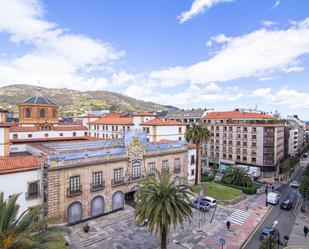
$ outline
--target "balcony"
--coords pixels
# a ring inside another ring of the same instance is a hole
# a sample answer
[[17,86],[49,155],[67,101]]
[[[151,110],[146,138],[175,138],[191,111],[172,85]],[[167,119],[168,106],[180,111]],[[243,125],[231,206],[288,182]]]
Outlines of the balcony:
[[27,200],[32,199],[39,198],[41,196],[40,191],[36,192],[25,192],[25,197]]
[[137,175],[135,175],[130,178],[131,181],[135,181],[141,179],[141,174]]
[[174,173],[180,173],[181,169],[180,167],[175,167],[174,169]]
[[169,168],[162,168],[162,173],[169,173]]
[[148,172],[148,176],[155,176],[155,172]]
[[103,190],[105,187],[105,181],[103,180],[102,182],[98,184],[97,182],[96,184],[92,183],[90,185],[90,191],[93,192],[100,190]]
[[113,179],[111,180],[111,184],[113,187],[116,186],[123,185],[125,183],[123,178],[119,179]]
[[81,195],[82,193],[82,185],[79,185],[77,189],[72,189],[68,187],[67,190],[67,197],[71,197]]

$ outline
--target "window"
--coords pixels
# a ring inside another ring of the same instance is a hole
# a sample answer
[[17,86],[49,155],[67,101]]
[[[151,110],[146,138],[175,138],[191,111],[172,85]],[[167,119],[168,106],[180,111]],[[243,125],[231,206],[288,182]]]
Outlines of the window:
[[71,177],[70,178],[70,191],[71,193],[75,193],[80,192],[80,176],[73,176]]
[[18,134],[13,134],[13,139],[18,139]]
[[[59,133],[59,136],[62,137],[63,135],[63,133]],[[85,133],[85,135],[86,135],[86,134]]]
[[102,171],[98,172],[96,172],[92,173],[92,187],[95,188],[102,187],[103,183],[102,185],[103,181],[102,183]]
[[252,135],[252,140],[256,140],[256,135]]
[[195,155],[191,155],[190,165],[191,163],[191,165],[195,164]]
[[150,131],[148,126],[146,129],[146,133],[149,134]]
[[28,138],[32,138],[32,134],[28,134]]
[[182,133],[182,127],[179,127],[179,133]]
[[169,165],[168,160],[164,160],[163,162],[162,160],[162,170],[164,170],[168,171],[169,169]]
[[132,179],[139,179],[141,176],[141,167],[140,162],[135,162],[133,163],[132,164]]
[[45,132],[44,137],[48,137],[49,135],[50,134],[46,133]]
[[73,132],[73,136],[76,136],[76,132]]
[[115,169],[114,172],[114,182],[116,183],[118,182],[122,182],[123,180],[123,169],[121,168],[117,169]]
[[191,169],[191,176],[194,176],[194,169]]
[[178,137],[178,140],[181,141],[182,141],[182,137]]
[[25,116],[26,118],[30,118],[31,116],[31,112],[30,108],[26,108],[25,111]]
[[148,175],[155,175],[155,162],[150,162],[152,163],[148,163]]
[[180,169],[181,163],[180,162],[180,158],[175,158],[174,163],[174,168],[176,169]]
[[41,118],[45,118],[45,111],[42,107],[39,112],[39,117]]
[[28,183],[28,187],[27,198],[34,198],[39,196],[39,181],[34,181],[36,182],[32,182]]

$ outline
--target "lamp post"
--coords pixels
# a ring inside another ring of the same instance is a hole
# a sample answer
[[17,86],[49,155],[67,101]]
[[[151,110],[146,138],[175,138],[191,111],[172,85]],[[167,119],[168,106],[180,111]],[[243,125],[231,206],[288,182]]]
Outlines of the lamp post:
[[266,199],[265,206],[268,206],[267,198],[268,192],[268,186],[266,186],[265,191]]

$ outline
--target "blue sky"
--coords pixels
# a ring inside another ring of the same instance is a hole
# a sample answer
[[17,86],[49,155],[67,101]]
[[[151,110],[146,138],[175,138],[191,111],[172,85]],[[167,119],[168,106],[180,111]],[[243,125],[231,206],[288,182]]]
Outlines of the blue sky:
[[231,110],[237,107],[250,108],[257,108],[268,112],[277,110],[284,116],[297,113],[303,119],[309,120],[309,10],[309,0],[159,0],[151,1],[133,0],[129,1],[123,0],[62,1],[58,0],[0,0],[0,86],[17,83],[35,84],[39,81],[45,87],[64,87],[81,90],[103,90],[119,92],[140,99],[187,108],[207,107],[217,110]]

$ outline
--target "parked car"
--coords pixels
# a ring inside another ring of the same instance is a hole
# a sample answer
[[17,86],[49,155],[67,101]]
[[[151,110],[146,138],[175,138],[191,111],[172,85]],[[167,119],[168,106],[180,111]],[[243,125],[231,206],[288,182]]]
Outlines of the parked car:
[[211,207],[215,207],[217,204],[216,199],[212,198],[213,197],[206,196],[203,200],[207,202],[210,206]]
[[265,227],[260,235],[260,240],[263,240],[269,238],[267,237],[277,236],[279,233],[279,231],[275,228],[266,227],[266,229]]
[[293,203],[288,199],[285,200],[285,201],[281,203],[280,208],[282,209],[289,210],[293,207]]
[[278,193],[275,192],[271,192],[267,194],[267,203],[269,203],[275,205],[278,203],[280,196]]
[[296,181],[292,181],[289,185],[292,187],[297,188],[299,187],[299,183]]
[[198,205],[198,198],[194,198],[191,202],[190,205],[195,208],[200,210],[201,211],[206,212],[210,210],[211,206],[204,200],[201,201],[200,205]]

